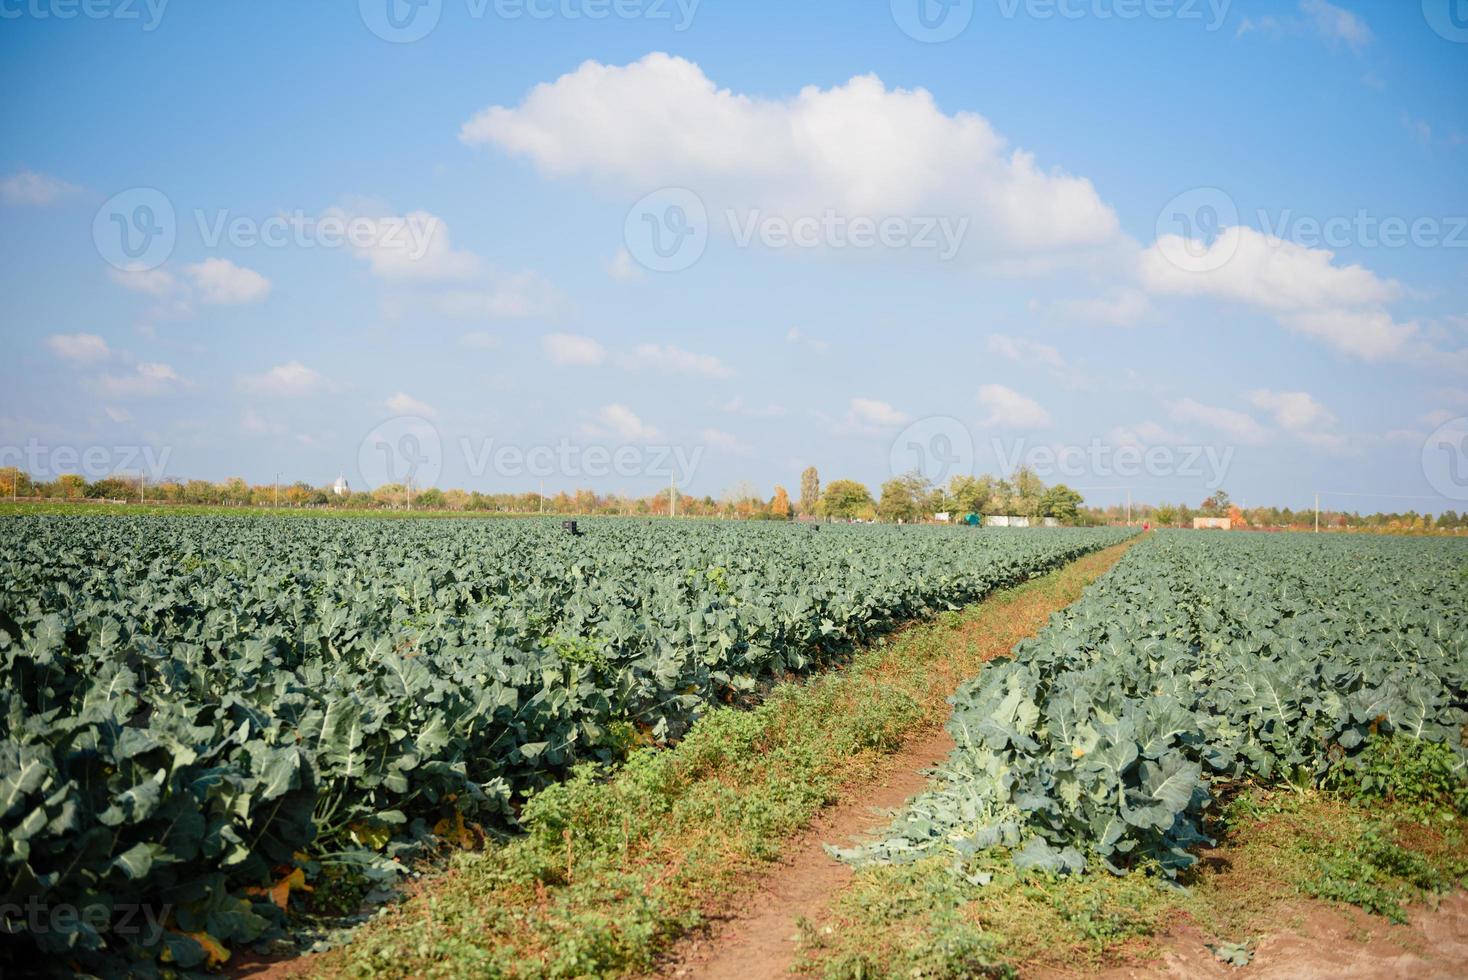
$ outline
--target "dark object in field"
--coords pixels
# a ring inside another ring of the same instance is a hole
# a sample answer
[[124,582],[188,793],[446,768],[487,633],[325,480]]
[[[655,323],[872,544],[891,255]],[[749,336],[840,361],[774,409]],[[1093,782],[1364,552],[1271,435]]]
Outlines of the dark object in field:
[[577,537],[582,536],[582,532],[579,531],[578,522],[574,520],[568,520],[563,522],[563,529],[573,537]]

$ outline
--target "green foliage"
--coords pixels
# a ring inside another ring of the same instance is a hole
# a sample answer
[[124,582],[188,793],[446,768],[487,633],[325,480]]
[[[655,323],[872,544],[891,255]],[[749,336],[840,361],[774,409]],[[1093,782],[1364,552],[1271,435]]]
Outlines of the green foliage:
[[1468,781],[1463,758],[1445,743],[1426,741],[1398,734],[1393,737],[1373,736],[1349,766],[1335,767],[1327,774],[1324,784],[1358,802],[1382,801],[1404,805],[1420,812],[1446,807],[1468,817]]
[[[1011,659],[993,662],[956,694],[949,728],[958,747],[945,769],[946,781],[911,804],[884,841],[845,854],[853,860],[901,861],[943,852],[960,868],[992,847],[1008,848],[1018,868],[1073,873],[1098,863],[1119,874],[1146,862],[1173,876],[1194,863],[1214,782],[1247,779],[1300,786],[1319,780],[1350,781],[1362,793],[1394,798],[1409,794],[1460,805],[1464,795],[1464,727],[1468,722],[1468,606],[1463,593],[1441,589],[1442,577],[1462,560],[1464,545],[1457,541],[1242,535],[1224,538],[1162,532],[1137,547],[1040,635],[1019,645]],[[1397,736],[1367,749],[1373,734]]]
[[[0,523],[0,823],[0,906],[40,899],[54,906],[146,905],[170,918],[162,936],[72,920],[6,937],[0,967],[47,954],[58,967],[147,974],[165,951],[179,967],[202,961],[209,942],[243,943],[269,935],[291,899],[278,883],[330,856],[378,882],[419,842],[436,833],[466,847],[477,839],[475,823],[509,826],[514,803],[591,760],[615,761],[639,744],[679,737],[712,705],[746,696],[773,677],[833,664],[903,620],[945,611],[1122,539],[1122,532],[1060,532],[978,537],[939,529],[829,528],[816,537],[803,527],[585,522],[586,536],[572,539],[554,522],[309,522],[267,519],[25,517]],[[531,828],[557,828],[557,806],[573,806],[585,770],[564,789],[530,797]]]

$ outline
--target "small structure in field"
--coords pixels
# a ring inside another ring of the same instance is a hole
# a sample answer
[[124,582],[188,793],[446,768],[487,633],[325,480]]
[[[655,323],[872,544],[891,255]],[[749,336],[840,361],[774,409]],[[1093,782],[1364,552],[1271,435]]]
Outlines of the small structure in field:
[[1194,517],[1193,526],[1195,530],[1213,529],[1226,531],[1232,529],[1232,519],[1225,517]]
[[333,486],[332,491],[335,496],[340,497],[344,497],[350,495],[350,487],[344,475],[339,475]]
[[950,512],[939,512],[933,515],[936,523],[950,523],[952,519]]
[[1030,518],[1022,516],[1010,516],[994,515],[984,517],[984,526],[1001,527],[1024,528],[1030,527]]

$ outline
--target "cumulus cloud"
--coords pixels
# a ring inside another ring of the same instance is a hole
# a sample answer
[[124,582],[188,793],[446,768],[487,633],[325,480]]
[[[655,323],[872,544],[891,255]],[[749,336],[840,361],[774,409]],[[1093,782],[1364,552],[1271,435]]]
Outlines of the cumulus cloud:
[[910,416],[898,410],[885,401],[859,397],[850,399],[847,419],[848,423],[855,426],[872,429],[886,429],[903,425],[910,421]]
[[246,391],[279,397],[300,397],[318,390],[324,386],[324,380],[318,372],[297,361],[292,361],[272,368],[260,374],[242,376],[239,380],[240,387]]
[[229,260],[218,258],[210,258],[200,263],[185,266],[184,270],[197,290],[201,301],[210,305],[242,305],[255,303],[264,299],[270,292],[270,283],[268,279],[256,271],[237,265]]
[[1025,429],[1049,428],[1052,424],[1052,419],[1048,411],[1034,400],[1008,387],[997,384],[987,384],[980,387],[978,397],[981,404],[989,413],[982,423],[986,427]]
[[69,361],[82,363],[105,360],[112,354],[104,338],[93,334],[78,333],[52,335],[46,339],[47,345],[55,355]]
[[1248,414],[1231,409],[1206,405],[1189,398],[1185,398],[1170,405],[1171,414],[1175,421],[1197,423],[1220,432],[1231,440],[1241,443],[1258,444],[1268,441],[1268,431]]
[[626,405],[614,403],[601,407],[595,414],[592,421],[583,426],[583,433],[596,438],[614,437],[627,442],[650,442],[663,439],[660,430],[645,423]]
[[0,179],[0,201],[10,206],[44,207],[53,205],[77,193],[79,188],[52,175],[29,170],[23,170]]
[[710,428],[702,431],[701,436],[702,442],[711,447],[726,453],[737,455],[748,455],[752,454],[752,448],[743,441],[733,434],[720,430]]
[[[352,226],[362,230],[354,236],[353,252],[368,262],[371,272],[378,278],[394,282],[436,282],[473,279],[484,270],[479,256],[453,248],[446,221],[426,211],[419,210],[403,215],[368,216],[349,216]],[[343,212],[334,209],[328,215],[346,217]]]
[[1261,389],[1249,392],[1246,397],[1254,406],[1270,413],[1281,427],[1292,432],[1331,425],[1336,421],[1335,416],[1309,394],[1305,392],[1276,392]]
[[98,380],[99,387],[104,394],[119,397],[160,395],[173,389],[183,382],[171,366],[162,363],[144,362],[136,365],[132,373],[120,375],[105,375]]
[[1346,353],[1369,361],[1403,352],[1418,330],[1415,324],[1397,324],[1382,305],[1400,296],[1403,288],[1395,280],[1383,279],[1361,265],[1336,265],[1333,251],[1306,247],[1244,227],[1225,228],[1211,245],[1177,235],[1164,235],[1140,255],[1139,273],[1142,284],[1154,293],[1205,296],[1248,305],[1270,312],[1287,328],[1317,338]]
[[1088,180],[1039,165],[1032,154],[1011,147],[984,117],[968,112],[944,113],[927,90],[888,89],[875,75],[860,76],[828,90],[812,86],[784,99],[752,96],[717,87],[694,62],[656,52],[623,67],[589,61],[555,81],[536,86],[519,106],[489,106],[464,124],[459,136],[466,144],[491,146],[531,160],[545,175],[582,178],[627,189],[682,185],[693,188],[714,208],[757,207],[787,215],[819,215],[832,208],[853,216],[942,214],[968,216],[976,239],[983,230],[989,251],[1065,249],[1111,242],[1117,232],[1117,218]]
[[427,418],[434,418],[438,414],[435,408],[427,403],[414,398],[403,392],[396,392],[385,401],[385,408],[394,415],[405,416],[417,416]]
[[542,341],[543,350],[554,364],[566,366],[594,366],[603,363],[607,356],[606,349],[595,339],[583,336],[558,333],[553,333],[544,337]]
[[1143,448],[1158,446],[1180,446],[1189,442],[1188,437],[1149,419],[1133,426],[1124,426],[1111,429],[1105,438],[1110,445]]
[[715,356],[693,353],[671,345],[641,344],[631,353],[621,358],[622,366],[631,369],[652,369],[680,375],[700,375],[712,377],[729,377],[734,373]]

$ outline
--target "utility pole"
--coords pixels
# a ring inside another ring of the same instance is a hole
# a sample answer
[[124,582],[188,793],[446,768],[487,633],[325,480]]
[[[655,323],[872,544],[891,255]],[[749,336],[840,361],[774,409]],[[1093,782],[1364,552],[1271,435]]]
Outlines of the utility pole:
[[1320,533],[1320,494],[1317,492],[1315,496],[1315,533]]
[[278,509],[279,505],[279,489],[280,473],[275,473],[274,488],[274,501],[273,505],[274,509]]
[[406,479],[405,483],[406,485],[407,510],[411,513],[412,507],[412,495],[411,474]]
[[1128,527],[1132,526],[1132,494],[1130,489],[1128,489],[1126,495],[1126,522]]
[[538,496],[539,508],[539,512],[543,517],[545,510],[545,495],[544,480],[542,479],[539,485],[539,492]]
[[678,494],[676,482],[676,474],[670,475],[670,513],[671,517],[676,518],[677,514],[677,506]]
[[144,503],[145,497],[145,476],[144,472],[140,470],[139,483],[139,501],[140,505]]

